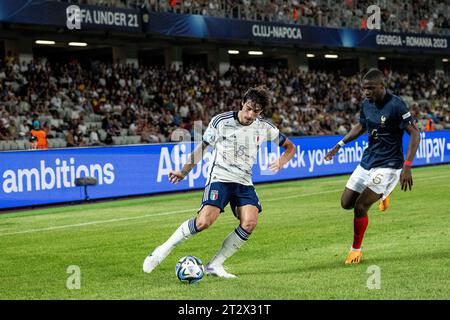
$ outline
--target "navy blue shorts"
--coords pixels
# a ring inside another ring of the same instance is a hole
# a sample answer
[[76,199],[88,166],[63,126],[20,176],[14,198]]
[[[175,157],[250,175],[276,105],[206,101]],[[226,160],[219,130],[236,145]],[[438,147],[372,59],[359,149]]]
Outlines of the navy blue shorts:
[[246,205],[255,205],[261,213],[263,211],[257,195],[253,186],[247,186],[235,183],[213,182],[205,187],[201,207],[199,211],[206,205],[211,205],[220,208],[220,212],[224,212],[224,209],[229,202],[234,215],[238,218],[237,208]]

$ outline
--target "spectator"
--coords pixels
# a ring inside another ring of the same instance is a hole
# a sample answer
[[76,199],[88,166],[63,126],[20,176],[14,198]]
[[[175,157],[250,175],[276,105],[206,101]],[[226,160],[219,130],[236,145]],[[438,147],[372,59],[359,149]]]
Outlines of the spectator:
[[30,133],[31,135],[32,136],[36,138],[36,149],[48,149],[47,133],[41,128],[40,123],[37,119],[33,123],[33,128]]
[[432,117],[430,116],[429,116],[426,122],[425,132],[426,131],[435,131],[436,129],[435,123]]
[[92,128],[89,135],[89,146],[98,146],[102,145],[97,131],[96,128]]

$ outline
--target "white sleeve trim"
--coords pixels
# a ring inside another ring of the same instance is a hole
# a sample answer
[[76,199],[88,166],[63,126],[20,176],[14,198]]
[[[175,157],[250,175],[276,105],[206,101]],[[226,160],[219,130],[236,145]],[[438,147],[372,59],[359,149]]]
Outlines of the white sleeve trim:
[[410,117],[411,117],[411,113],[409,112],[408,112],[404,114],[403,113],[402,117],[404,120]]

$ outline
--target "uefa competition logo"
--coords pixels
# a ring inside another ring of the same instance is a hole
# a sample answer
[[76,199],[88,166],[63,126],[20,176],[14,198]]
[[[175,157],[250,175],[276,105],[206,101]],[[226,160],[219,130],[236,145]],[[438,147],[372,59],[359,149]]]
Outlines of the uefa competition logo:
[[73,30],[75,29],[80,30],[81,28],[81,10],[79,6],[75,5],[71,5],[67,7],[66,12],[66,25],[69,30]]
[[374,30],[374,29],[379,30],[381,29],[381,22],[380,24],[381,18],[381,10],[379,6],[375,5],[372,5],[367,8],[368,19],[367,17],[367,29]]

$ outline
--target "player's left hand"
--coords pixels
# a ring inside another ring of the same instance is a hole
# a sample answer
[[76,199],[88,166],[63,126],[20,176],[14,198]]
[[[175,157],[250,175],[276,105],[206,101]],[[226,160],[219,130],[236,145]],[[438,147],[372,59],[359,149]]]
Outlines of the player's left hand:
[[401,190],[407,191],[407,189],[411,190],[413,185],[413,181],[412,176],[411,167],[407,166],[404,166],[403,168],[400,176]]
[[284,164],[282,162],[280,158],[277,159],[269,165],[269,169],[273,172],[275,172],[275,173],[279,171],[283,168]]
[[325,155],[325,160],[327,161],[331,161],[333,157],[334,157],[341,147],[337,144],[327,153],[326,157]]

